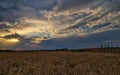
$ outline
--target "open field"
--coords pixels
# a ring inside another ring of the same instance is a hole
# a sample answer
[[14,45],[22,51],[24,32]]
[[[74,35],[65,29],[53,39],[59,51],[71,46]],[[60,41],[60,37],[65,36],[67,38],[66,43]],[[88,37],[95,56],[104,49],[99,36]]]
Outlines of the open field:
[[90,51],[80,52],[76,51],[72,52],[73,51],[37,51],[33,52],[0,52],[0,75],[120,75],[120,54],[118,53],[101,53],[93,51],[94,52]]

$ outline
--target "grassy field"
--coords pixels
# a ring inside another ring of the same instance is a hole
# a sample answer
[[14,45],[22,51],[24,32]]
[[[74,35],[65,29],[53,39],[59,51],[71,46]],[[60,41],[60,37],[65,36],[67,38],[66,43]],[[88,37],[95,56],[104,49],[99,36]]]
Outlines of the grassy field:
[[82,52],[76,51],[72,52],[74,51],[36,51],[34,52],[0,52],[0,75],[120,75],[120,54],[118,53],[101,53],[93,51],[88,51]]

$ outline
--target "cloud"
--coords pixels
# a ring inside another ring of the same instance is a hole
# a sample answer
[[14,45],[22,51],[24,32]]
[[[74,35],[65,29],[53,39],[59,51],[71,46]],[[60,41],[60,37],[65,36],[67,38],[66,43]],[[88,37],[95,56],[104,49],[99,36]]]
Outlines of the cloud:
[[88,7],[88,5],[89,5],[94,1],[96,0],[58,0],[58,3],[53,9],[58,11],[62,11],[72,9],[78,8],[77,9],[79,8]]
[[15,38],[24,38],[24,37],[16,33],[15,34],[7,35],[2,38],[4,38],[8,39]]
[[0,24],[0,29],[4,29],[8,27],[9,26],[7,26],[4,24]]
[[[50,49],[52,49],[61,48],[59,49],[64,48],[71,48],[69,49],[76,48],[89,48],[96,47],[100,47],[101,44],[105,45],[110,43],[113,42],[114,46],[119,46],[120,41],[120,35],[115,35],[120,32],[120,30],[111,30],[113,31],[108,31],[95,34],[89,35],[82,37],[77,36],[79,37],[77,37],[73,36],[64,38],[60,38],[52,39],[44,41],[39,45],[42,46],[45,48]],[[115,41],[118,40],[119,40],[119,41]],[[109,42],[106,42],[107,41]]]
[[45,39],[35,37],[31,38],[29,38],[22,36],[18,34],[10,34],[12,35],[8,35],[0,38],[0,44],[1,42],[0,49],[4,49],[15,50],[33,50],[43,48],[38,44],[40,44],[42,40],[43,40]]
[[[84,38],[91,35],[97,34],[105,32],[111,33],[111,30],[116,30],[120,29],[119,14],[120,16],[120,4],[119,6],[120,1],[116,0],[98,0],[100,1],[92,0],[12,0],[14,1],[6,0],[0,0],[0,38],[21,38],[21,45],[19,42],[19,47],[28,49],[22,45],[28,45],[28,47],[31,48],[33,44],[38,48],[40,47],[37,45],[46,41],[53,40],[59,38],[61,40],[65,38],[78,37],[84,37]],[[79,44],[81,43],[77,43],[75,45]],[[98,40],[101,38],[97,38]],[[76,38],[75,38],[76,40],[78,39]],[[31,47],[29,47],[30,44]],[[57,41],[53,42],[54,43]]]

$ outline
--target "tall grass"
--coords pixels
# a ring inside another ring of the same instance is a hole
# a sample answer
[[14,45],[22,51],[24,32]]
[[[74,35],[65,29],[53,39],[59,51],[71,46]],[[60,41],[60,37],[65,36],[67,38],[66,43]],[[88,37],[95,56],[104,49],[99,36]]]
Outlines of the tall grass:
[[119,54],[105,53],[87,52],[79,52],[61,51],[55,51],[51,52],[47,51],[40,51],[36,52],[1,52],[0,55],[0,75],[120,75],[120,56]]

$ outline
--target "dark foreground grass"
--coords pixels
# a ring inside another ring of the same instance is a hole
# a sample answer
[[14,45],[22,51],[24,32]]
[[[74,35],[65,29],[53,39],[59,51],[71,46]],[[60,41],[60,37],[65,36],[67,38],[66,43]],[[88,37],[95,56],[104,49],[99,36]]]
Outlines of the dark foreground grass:
[[0,52],[0,75],[120,75],[120,54],[107,53],[91,52],[80,52],[62,51],[51,51],[53,52],[45,51],[39,51],[35,52]]

